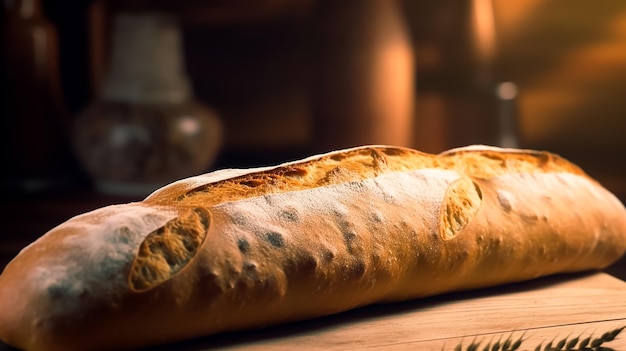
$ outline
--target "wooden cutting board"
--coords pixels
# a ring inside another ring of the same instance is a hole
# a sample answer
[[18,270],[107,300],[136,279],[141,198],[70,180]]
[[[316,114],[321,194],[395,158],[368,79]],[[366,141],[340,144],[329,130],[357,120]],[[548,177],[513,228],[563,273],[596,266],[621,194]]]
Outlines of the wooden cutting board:
[[[268,328],[250,332],[226,334],[149,350],[264,350],[421,350],[431,351],[453,350],[461,343],[465,351],[472,341],[481,341],[480,351],[489,343],[503,342],[509,337],[513,342],[522,337],[522,343],[518,350],[534,350],[540,344],[544,346],[553,339],[555,344],[566,337],[568,341],[577,337],[581,340],[591,335],[592,339],[610,331],[626,326],[626,282],[604,273],[555,276],[522,283],[470,292],[453,294],[409,302],[366,307],[333,316]],[[614,340],[601,345],[615,350],[626,350],[626,328]]]
[[[439,351],[454,350],[460,343],[465,351],[472,341],[481,342],[480,351],[490,343],[492,348],[495,342],[503,342],[509,337],[513,342],[522,338],[522,344],[517,350],[534,350],[540,343],[545,347],[549,341],[571,340],[577,337],[581,340],[589,336],[599,337],[604,333],[626,326],[626,282],[604,273],[562,275],[539,279],[528,282],[469,292],[452,294],[402,303],[370,306],[323,318],[271,327],[260,330],[219,335],[175,344],[149,348],[144,351],[261,350],[265,351],[284,350],[426,350]],[[626,328],[614,340],[601,344],[609,350],[626,350]],[[11,350],[5,346],[0,346],[0,350]]]

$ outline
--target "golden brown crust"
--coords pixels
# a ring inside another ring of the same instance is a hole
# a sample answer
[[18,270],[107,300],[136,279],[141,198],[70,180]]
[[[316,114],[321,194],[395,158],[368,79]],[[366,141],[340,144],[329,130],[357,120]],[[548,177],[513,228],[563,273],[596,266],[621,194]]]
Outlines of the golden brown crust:
[[[585,174],[578,167],[552,153],[530,150],[500,149],[480,146],[454,149],[437,156],[406,148],[386,146],[368,146],[337,151],[274,167],[270,167],[215,181],[203,181],[204,176],[185,179],[158,190],[146,199],[146,203],[164,204],[179,203],[205,206],[278,192],[303,190],[350,181],[358,181],[391,172],[400,172],[426,168],[449,169],[478,178],[488,178],[511,173],[565,172],[576,174]],[[233,172],[239,173],[240,169]]]
[[131,348],[232,330],[250,328],[340,312],[365,304],[412,299],[447,292],[497,285],[555,273],[604,268],[626,251],[626,211],[620,201],[574,165],[548,152],[497,149],[483,146],[455,149],[435,156],[409,149],[384,146],[369,146],[335,152],[277,166],[260,169],[223,171],[179,181],[159,190],[142,202],[105,208],[74,218],[54,229],[21,252],[0,275],[0,339],[12,345],[33,350],[85,350]]

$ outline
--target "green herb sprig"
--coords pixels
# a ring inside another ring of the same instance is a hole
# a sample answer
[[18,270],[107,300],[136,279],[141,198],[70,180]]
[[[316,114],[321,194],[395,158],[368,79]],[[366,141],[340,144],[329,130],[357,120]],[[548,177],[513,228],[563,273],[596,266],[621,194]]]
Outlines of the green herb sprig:
[[[609,347],[607,347],[603,344],[613,341],[626,327],[626,325],[604,333],[598,337],[591,335],[584,337],[580,335],[574,338],[566,337],[557,341],[556,339],[545,344],[541,343],[534,348],[534,351],[617,351]],[[496,342],[492,339],[483,345],[484,340],[477,341],[475,338],[465,349],[462,340],[454,349],[454,351],[522,351],[520,348],[524,341],[524,334],[513,340],[512,333],[503,341],[502,336]]]

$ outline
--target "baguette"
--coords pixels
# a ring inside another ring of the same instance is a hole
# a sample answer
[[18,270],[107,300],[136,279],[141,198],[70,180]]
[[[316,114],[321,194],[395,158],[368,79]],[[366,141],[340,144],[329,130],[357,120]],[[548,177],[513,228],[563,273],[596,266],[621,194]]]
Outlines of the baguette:
[[178,181],[159,189],[140,202],[108,206],[74,217],[54,228],[21,251],[0,274],[0,339],[12,346],[28,350],[123,350],[171,342],[229,331],[248,329],[333,314],[369,304],[393,302],[526,280],[557,273],[602,269],[616,261],[626,251],[626,210],[620,201],[578,167],[557,155],[547,152],[478,146],[464,147],[433,155],[406,148],[386,146],[365,146],[336,151],[277,166],[244,170],[223,170]]

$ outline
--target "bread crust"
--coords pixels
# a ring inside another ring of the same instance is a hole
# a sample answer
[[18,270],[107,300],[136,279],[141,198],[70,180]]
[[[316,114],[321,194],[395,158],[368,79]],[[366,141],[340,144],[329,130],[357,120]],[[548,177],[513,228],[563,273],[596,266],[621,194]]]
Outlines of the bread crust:
[[[601,269],[615,261],[626,251],[626,210],[619,200],[575,165],[552,153],[476,146],[451,150],[436,156],[409,149],[384,146],[369,146],[339,151],[277,166],[248,170],[227,170],[182,180],[158,190],[141,202],[110,206],[69,219],[24,249],[0,274],[0,340],[26,350],[90,350],[129,349],[234,330],[242,330],[337,313],[364,305],[411,299],[520,281],[556,273]],[[187,242],[190,232],[199,244],[185,246],[189,259],[171,264],[168,252]],[[162,243],[158,250],[144,246],[148,242]],[[193,221],[194,231],[187,230]]]

